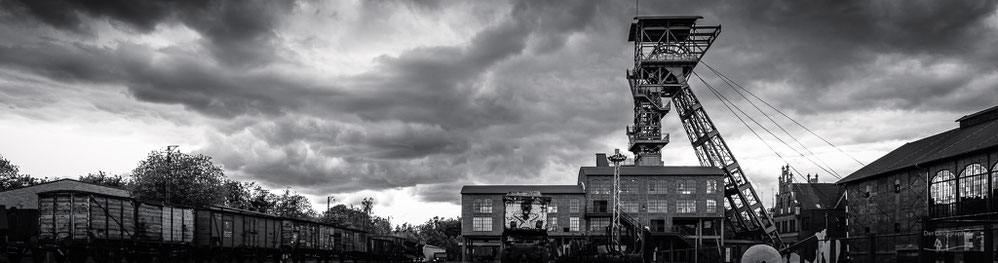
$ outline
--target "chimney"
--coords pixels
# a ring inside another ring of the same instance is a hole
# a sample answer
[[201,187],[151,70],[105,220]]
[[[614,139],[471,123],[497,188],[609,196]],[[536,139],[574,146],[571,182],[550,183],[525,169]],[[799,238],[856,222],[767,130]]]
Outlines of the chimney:
[[596,166],[599,167],[609,167],[608,160],[606,154],[607,153],[596,153]]

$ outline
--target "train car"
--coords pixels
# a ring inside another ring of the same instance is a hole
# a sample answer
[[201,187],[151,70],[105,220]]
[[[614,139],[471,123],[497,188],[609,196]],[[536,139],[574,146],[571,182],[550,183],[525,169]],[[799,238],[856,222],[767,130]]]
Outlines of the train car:
[[73,262],[82,262],[90,258],[100,262],[109,261],[119,261],[127,256],[149,256],[149,260],[156,260],[161,257],[171,257],[184,252],[193,242],[193,209],[145,202],[138,202],[134,199],[80,191],[51,191],[39,193],[38,239],[40,248],[54,250],[58,261],[68,259]]
[[280,258],[280,233],[281,221],[278,217],[267,214],[244,210],[216,206],[208,208],[200,208],[195,210],[195,224],[196,228],[194,245],[196,258],[212,258],[255,259]]
[[368,239],[368,253],[372,259],[377,261],[400,262],[418,262],[423,260],[421,245],[416,241],[404,238],[392,236],[373,236]]
[[[8,226],[5,235],[22,237],[32,242],[23,242],[30,253],[14,252],[4,249],[5,254],[41,256],[33,258],[38,262],[54,259],[58,262],[151,262],[167,260],[199,260],[271,262],[338,261],[371,261],[398,262],[411,261],[408,250],[416,251],[416,243],[408,240],[370,237],[367,231],[308,220],[285,218],[262,213],[218,206],[195,208],[141,201],[131,198],[77,190],[60,190],[37,193],[39,208],[35,214],[20,213],[19,216],[32,216],[28,220],[12,218],[9,212],[5,217]],[[32,230],[16,234],[12,232],[25,227]]]

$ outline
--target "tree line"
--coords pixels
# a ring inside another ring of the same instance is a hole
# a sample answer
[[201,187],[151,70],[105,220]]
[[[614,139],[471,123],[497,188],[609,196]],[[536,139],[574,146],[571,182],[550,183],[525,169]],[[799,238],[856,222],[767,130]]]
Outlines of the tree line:
[[[78,176],[79,181],[108,186],[129,189],[135,199],[201,207],[222,206],[292,218],[311,220],[365,230],[376,236],[396,236],[413,239],[447,249],[449,257],[459,255],[460,219],[435,217],[420,225],[404,223],[393,228],[389,220],[374,214],[375,198],[364,198],[359,206],[338,204],[321,213],[316,211],[306,197],[289,189],[273,192],[253,182],[243,182],[227,178],[221,166],[213,163],[209,155],[154,150],[126,176],[109,174],[102,171]],[[20,172],[19,167],[0,155],[0,191],[4,191],[44,183],[52,179],[35,177]]]

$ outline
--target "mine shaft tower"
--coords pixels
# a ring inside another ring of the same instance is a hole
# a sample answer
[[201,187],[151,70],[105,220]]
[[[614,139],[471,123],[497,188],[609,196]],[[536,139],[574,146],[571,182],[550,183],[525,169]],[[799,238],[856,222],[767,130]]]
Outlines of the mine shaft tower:
[[633,152],[636,166],[662,166],[661,149],[670,142],[668,134],[663,134],[661,120],[671,109],[674,104],[701,165],[721,168],[725,173],[725,215],[733,231],[740,237],[760,240],[780,248],[782,242],[772,221],[751,184],[745,177],[738,163],[687,83],[688,79],[704,54],[719,34],[721,27],[696,25],[701,16],[638,16],[631,25],[628,40],[634,43],[634,68],[626,72],[634,102],[634,124],[626,129],[629,140],[629,151]]

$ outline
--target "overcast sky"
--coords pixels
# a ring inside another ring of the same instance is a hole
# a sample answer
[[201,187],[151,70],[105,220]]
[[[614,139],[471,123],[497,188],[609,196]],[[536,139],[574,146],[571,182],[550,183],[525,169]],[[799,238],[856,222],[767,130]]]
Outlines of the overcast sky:
[[[178,144],[182,152],[209,154],[233,178],[304,193],[320,206],[330,194],[349,204],[371,195],[378,200],[374,213],[392,217],[394,222],[422,222],[433,216],[459,216],[459,188],[469,184],[574,184],[580,166],[594,164],[594,154],[628,146],[623,127],[631,123],[632,105],[624,73],[632,64],[632,49],[625,36],[635,13],[635,1],[186,1],[152,2],[146,1],[0,0],[0,153],[35,177],[73,177],[98,170],[127,175],[150,151]],[[721,24],[723,29],[704,61],[867,164],[903,143],[957,127],[956,118],[998,104],[998,17],[994,1],[698,1],[640,1],[640,15],[702,15],[701,24]],[[691,85],[768,205],[781,165],[788,162],[803,173],[820,173],[823,182],[837,180],[768,135],[762,134],[786,160],[779,158],[755,137],[696,79]],[[783,119],[776,119],[842,177],[858,169],[861,165]],[[666,165],[698,165],[675,112],[667,114],[664,129],[673,135],[664,153]],[[746,110],[753,109],[703,66],[697,70],[722,93]]]

